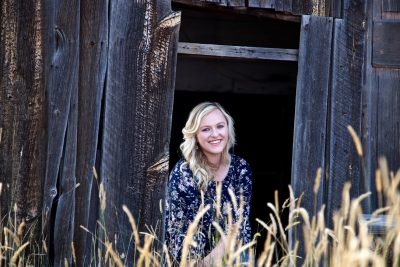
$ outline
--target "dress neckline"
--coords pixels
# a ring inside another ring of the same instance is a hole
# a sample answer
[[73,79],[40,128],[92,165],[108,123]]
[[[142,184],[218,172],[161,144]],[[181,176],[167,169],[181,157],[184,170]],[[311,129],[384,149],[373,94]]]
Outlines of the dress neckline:
[[211,180],[211,182],[215,184],[216,183],[221,183],[223,184],[226,180],[231,179],[229,178],[233,175],[230,175],[232,171],[233,166],[234,156],[233,154],[230,154],[230,158],[228,170],[225,176],[221,181]]

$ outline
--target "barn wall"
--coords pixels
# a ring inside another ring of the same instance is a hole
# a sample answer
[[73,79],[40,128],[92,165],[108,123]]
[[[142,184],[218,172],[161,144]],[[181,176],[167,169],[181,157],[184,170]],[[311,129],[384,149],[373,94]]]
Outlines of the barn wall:
[[[125,203],[140,222],[140,230],[146,230],[145,226],[156,227],[163,220],[159,202],[163,198],[168,167],[168,156],[178,32],[181,14],[172,12],[169,1],[127,1],[115,3],[79,0],[69,1],[20,1],[6,0],[0,2],[1,21],[0,48],[0,154],[1,216],[15,218],[18,222],[25,221],[32,234],[32,241],[45,242],[49,252],[45,257],[50,265],[61,266],[66,259],[70,265],[73,259],[71,245],[73,241],[78,266],[88,265],[84,255],[92,256],[86,249],[91,247],[83,227],[88,229],[88,222],[103,218],[103,222],[110,231],[108,240],[117,240],[115,250],[120,254],[129,255],[128,264],[134,261],[131,243],[131,227],[121,206]],[[108,207],[99,214],[96,199],[90,192],[96,191],[101,182],[105,187]],[[95,180],[93,169],[96,159],[100,161],[98,171],[101,175]],[[102,133],[102,144],[98,142],[99,131]],[[96,154],[99,148],[105,152],[101,155]],[[162,237],[162,229],[158,228],[157,234]],[[105,119],[100,119],[102,111]]]
[[400,166],[400,61],[399,53],[400,45],[399,35],[400,27],[400,10],[398,5],[398,1],[383,0],[379,1],[370,1],[368,11],[370,19],[367,25],[369,38],[365,39],[367,48],[366,55],[365,85],[363,92],[363,120],[362,139],[365,150],[366,177],[370,181],[369,185],[374,195],[372,199],[372,207],[377,208],[384,204],[379,201],[378,192],[376,192],[375,177],[375,171],[379,166],[378,162],[380,157],[386,157],[389,170],[395,172],[399,170]]

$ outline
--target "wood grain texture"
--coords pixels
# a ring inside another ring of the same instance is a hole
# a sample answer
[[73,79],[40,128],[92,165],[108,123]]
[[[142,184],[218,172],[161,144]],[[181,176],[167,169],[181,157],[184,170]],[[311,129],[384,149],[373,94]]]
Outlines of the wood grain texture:
[[248,7],[258,8],[273,9],[275,5],[275,0],[248,0]]
[[382,6],[383,12],[400,12],[400,1],[396,0],[382,0]]
[[72,1],[59,1],[52,7],[47,7],[51,10],[54,10],[51,18],[52,34],[50,38],[51,46],[51,64],[48,75],[47,91],[48,93],[48,124],[50,131],[48,141],[48,149],[46,173],[43,203],[44,212],[48,219],[49,213],[54,199],[57,195],[57,181],[60,170],[60,164],[63,152],[68,119],[71,102],[71,96],[72,92],[77,90],[78,84],[79,58],[79,0]]
[[76,190],[75,222],[74,231],[74,239],[76,259],[78,266],[87,266],[91,253],[91,241],[88,236],[88,233],[81,228],[81,225],[89,229],[88,221],[90,211],[96,211],[91,202],[92,184],[98,186],[93,177],[93,169],[97,155],[98,140],[100,120],[101,102],[107,66],[108,32],[108,1],[95,1],[81,0],[80,5],[80,37],[79,60],[78,111],[78,130],[76,162],[76,181],[79,185]]
[[190,55],[207,57],[226,58],[246,59],[253,60],[269,60],[292,61],[297,61],[298,50],[296,49],[267,48],[259,47],[233,46],[227,45],[205,44],[194,43],[178,42],[178,53],[184,55]]
[[[365,96],[363,100],[363,111],[364,115],[363,128],[364,132],[363,141],[365,143],[366,153],[365,159],[366,165],[366,175],[370,181],[370,187],[373,194],[371,203],[372,209],[380,208],[384,205],[381,193],[377,192],[375,184],[375,172],[378,167],[378,161],[379,157],[386,157],[390,171],[397,171],[400,167],[398,162],[399,154],[399,142],[400,138],[398,117],[399,111],[398,103],[399,99],[399,70],[394,68],[382,67],[375,66],[372,62],[374,42],[374,38],[367,39],[366,68],[366,85],[363,92]],[[393,23],[400,21],[400,16],[396,18],[392,11],[392,17],[382,10],[383,7],[379,1],[375,1],[368,11],[371,18],[368,22],[368,32],[369,36],[373,36],[374,24],[384,22],[390,17]],[[382,39],[391,38],[393,36],[386,36],[381,33]]]
[[375,66],[385,67],[400,68],[400,53],[399,55],[400,47],[400,21],[386,21],[382,20],[380,21],[374,21],[372,28],[372,37],[373,41],[372,46],[372,64]]
[[223,6],[227,6],[228,0],[199,0],[200,2],[204,2],[208,4],[218,5]]
[[55,210],[55,217],[53,225],[53,240],[49,248],[54,251],[49,255],[54,255],[51,259],[51,266],[65,266],[66,261],[70,267],[73,265],[72,247],[71,245],[73,241],[75,218],[75,206],[77,204],[75,197],[75,189],[77,185],[75,173],[76,162],[77,142],[78,96],[78,90],[72,90],[71,97],[68,120],[68,125],[66,130],[65,143],[60,164],[60,171],[58,185],[58,192],[57,201],[53,210]]
[[[311,15],[312,13],[312,0],[302,1],[304,0],[293,0],[292,4],[292,8],[291,12],[292,14],[303,15]],[[282,1],[284,0],[279,0]]]
[[45,72],[44,68],[46,44],[44,40],[47,34],[42,1],[21,1],[5,0],[0,2],[0,109],[0,182],[2,186],[0,208],[2,219],[9,212],[14,212],[18,222],[24,220],[27,224],[26,229],[31,228],[31,235],[38,238],[41,228],[41,222],[40,218],[41,212],[46,156],[46,117]]
[[[78,86],[79,60],[79,0],[72,1],[60,1],[48,3],[46,7],[50,30],[48,55],[51,63],[47,71],[47,81],[48,109],[47,115],[49,131],[47,153],[47,160],[43,200],[43,209],[45,226],[44,233],[47,246],[51,249],[48,256],[50,264],[61,265],[65,258],[71,262],[71,250],[70,245],[72,241],[74,210],[74,192],[76,180],[75,176],[77,111],[76,99]],[[63,234],[59,231],[65,231],[69,231]]]
[[[333,19],[331,18],[308,16],[303,16],[301,28],[297,85],[295,115],[293,147],[292,170],[292,179],[291,183],[296,197],[302,196],[302,206],[309,212],[310,216],[315,215],[322,205],[324,194],[326,161],[325,163],[327,136],[326,130],[328,111],[328,104],[330,80],[330,66],[332,41]],[[318,168],[323,170],[318,191],[314,194],[313,187]],[[302,229],[297,229],[299,230],[291,233],[292,240],[302,240]],[[301,244],[299,250],[300,256],[304,252],[304,248]]]
[[[261,18],[271,18],[280,20],[296,22],[300,23],[300,16],[291,14],[289,13],[277,12],[273,9],[275,4],[275,0],[249,0],[248,7],[251,1],[255,5],[250,7],[260,7],[262,8],[227,8],[222,5],[217,5],[207,2],[203,1],[181,0],[173,0],[172,2],[176,4],[191,7],[201,8],[206,12],[210,9],[228,13],[229,14],[249,15]],[[257,6],[260,5],[266,5],[264,9],[263,6]]]
[[106,193],[107,205],[104,213],[105,225],[111,240],[118,240],[116,250],[120,253],[125,253],[129,262],[134,259],[132,251],[131,238],[131,228],[126,216],[122,210],[122,205],[126,204],[139,223],[140,230],[146,230],[145,225],[155,230],[158,237],[162,238],[162,214],[160,210],[160,202],[164,198],[166,181],[168,176],[165,170],[168,165],[169,138],[171,125],[177,41],[180,19],[180,13],[175,13],[157,14],[156,10],[169,10],[157,7],[157,5],[169,5],[169,1],[127,1],[123,3],[117,2],[111,2],[107,82],[105,94],[105,108],[102,146],[101,177]]
[[[365,65],[365,85],[362,91],[362,112],[364,115],[361,121],[362,130],[361,141],[363,144],[365,155],[364,159],[365,165],[365,172],[366,180],[370,182],[365,186],[370,186],[372,195],[371,198],[371,209],[373,210],[377,208],[378,204],[378,195],[376,191],[375,178],[375,173],[377,166],[377,158],[378,158],[376,149],[377,145],[376,134],[377,112],[378,106],[377,107],[378,92],[380,91],[375,89],[375,81],[377,77],[376,69],[372,67],[372,38],[367,38],[365,52],[366,50]],[[369,17],[374,18],[376,6],[380,4],[376,0],[367,13]],[[366,25],[368,33],[368,36],[372,36],[372,27],[374,19],[370,19]]]
[[376,135],[377,147],[377,152],[378,157],[386,157],[390,171],[397,172],[400,168],[400,88],[400,71],[397,69],[393,70],[380,68],[377,72],[377,78],[373,88],[378,91],[378,98],[376,99],[377,109]]
[[227,0],[227,6],[234,7],[246,7],[246,3],[245,0]]
[[[348,1],[347,7],[343,20],[335,20],[335,27],[332,81],[331,104],[331,119],[329,128],[330,132],[329,157],[329,173],[326,199],[327,205],[328,225],[331,225],[331,219],[334,211],[338,209],[340,205],[342,192],[344,183],[348,181],[352,182],[351,192],[351,196],[357,196],[366,190],[368,181],[366,181],[362,171],[361,160],[357,153],[352,139],[347,129],[348,125],[352,126],[360,137],[361,135],[361,98],[364,56],[365,50],[365,28],[363,22],[366,18],[364,3],[357,1],[356,2]],[[366,202],[366,213],[370,207]]]

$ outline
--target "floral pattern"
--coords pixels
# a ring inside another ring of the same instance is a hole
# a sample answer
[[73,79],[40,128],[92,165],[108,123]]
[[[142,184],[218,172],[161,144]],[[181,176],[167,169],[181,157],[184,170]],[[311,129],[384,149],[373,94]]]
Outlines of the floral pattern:
[[[240,231],[240,239],[243,244],[250,242],[251,238],[251,229],[249,221],[250,205],[252,185],[252,172],[248,163],[243,159],[236,155],[231,155],[231,163],[227,175],[222,182],[210,181],[204,194],[204,205],[209,205],[210,209],[204,215],[198,227],[198,230],[194,237],[197,244],[196,246],[191,246],[189,253],[191,258],[203,258],[211,251],[218,241],[217,232],[212,225],[213,220],[217,222],[226,231],[225,227],[227,223],[228,214],[230,213],[234,204],[229,193],[230,188],[234,194],[239,206],[241,194],[243,203],[243,219]],[[180,159],[171,172],[169,179],[166,202],[165,233],[165,240],[169,250],[170,254],[175,261],[180,261],[183,243],[184,238],[190,224],[194,219],[202,202],[201,194],[193,177],[192,172],[186,163],[181,169],[182,164],[186,161]],[[217,216],[217,184],[222,184],[220,204],[220,210],[223,216]],[[238,208],[233,214],[233,221],[238,220],[241,212]]]

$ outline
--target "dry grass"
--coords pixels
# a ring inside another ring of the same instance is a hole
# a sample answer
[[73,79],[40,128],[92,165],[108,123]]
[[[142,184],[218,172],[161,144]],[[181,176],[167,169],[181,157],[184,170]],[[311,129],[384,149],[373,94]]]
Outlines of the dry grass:
[[[213,266],[274,266],[278,267],[295,266],[369,267],[400,266],[400,170],[396,173],[390,172],[386,160],[381,157],[375,177],[376,191],[378,198],[378,208],[368,217],[363,214],[362,204],[371,194],[367,193],[354,199],[350,198],[350,183],[345,184],[343,190],[341,208],[333,214],[333,227],[329,228],[324,215],[324,205],[319,211],[315,209],[312,216],[300,205],[301,201],[293,194],[293,190],[289,187],[290,197],[279,207],[278,191],[275,196],[275,203],[267,203],[270,210],[270,221],[256,220],[264,230],[265,237],[262,251],[255,253],[255,246],[261,234],[255,232],[253,240],[247,244],[241,244],[238,240],[242,215],[235,221],[232,215],[228,217],[228,224],[226,234],[221,226],[214,222],[214,226],[218,231],[225,248],[225,256],[213,262]],[[0,266],[39,266],[42,262],[37,258],[45,258],[47,251],[44,240],[40,246],[29,244],[24,222],[19,223],[10,215],[5,221],[1,221],[0,244]],[[123,207],[132,228],[132,237],[135,253],[135,266],[173,266],[165,245],[160,247],[153,244],[160,241],[153,231],[139,232],[135,219],[127,207]],[[91,233],[93,238],[93,252],[91,262],[93,266],[125,266],[127,259],[121,258],[122,253],[115,252],[114,245],[107,236],[107,232],[104,226],[104,217],[100,216],[95,233]],[[190,226],[183,243],[181,267],[202,266],[202,262],[189,257],[190,246],[197,246],[193,239],[196,233],[198,224],[209,207],[203,206]],[[357,152],[361,157],[363,154],[361,142],[350,126],[349,131],[354,140]],[[316,196],[319,189],[321,176],[321,168],[316,173],[313,191]],[[100,184],[100,201],[102,214],[106,206],[106,193]],[[239,210],[243,210],[242,203],[237,203],[234,194],[230,192],[233,201],[232,214]],[[302,232],[302,239],[289,241],[288,237],[295,229]],[[371,233],[371,227],[383,220],[382,233],[376,234]],[[289,209],[288,225],[282,225],[281,216],[283,209]],[[240,256],[245,251],[249,251],[249,259],[242,263]],[[299,247],[304,248],[304,254],[299,255]],[[75,247],[71,244],[73,253]],[[67,260],[64,265],[69,266]],[[0,182],[0,195],[2,186]],[[219,187],[216,192],[221,192]],[[219,196],[216,203],[220,202]],[[90,231],[82,227],[82,230]]]
[[[324,205],[312,218],[307,211],[299,205],[300,201],[296,199],[290,187],[290,198],[279,208],[276,194],[275,203],[267,203],[270,210],[270,222],[265,222],[257,220],[263,229],[266,236],[262,251],[256,254],[254,248],[260,233],[255,233],[253,241],[248,244],[242,244],[236,240],[240,231],[239,226],[243,218],[234,222],[233,216],[229,216],[226,235],[219,224],[213,223],[225,245],[226,252],[223,258],[214,262],[214,266],[329,266],[335,267],[374,266],[399,266],[400,252],[400,194],[398,189],[400,184],[400,171],[395,174],[389,171],[385,159],[381,159],[376,174],[377,192],[380,206],[384,201],[385,206],[381,206],[368,218],[363,215],[361,205],[364,200],[369,197],[369,192],[354,199],[350,199],[350,184],[344,184],[341,207],[333,216],[333,226],[331,230],[326,224],[324,214]],[[2,225],[2,231],[0,237],[0,266],[22,266],[33,265],[38,266],[33,260],[32,249],[24,233],[25,223],[17,225],[15,220],[9,218],[6,226]],[[126,213],[132,228],[132,236],[136,257],[135,266],[173,266],[165,245],[157,252],[158,247],[153,245],[155,241],[159,241],[153,232],[145,233],[139,232],[135,219],[126,206],[122,209]],[[96,249],[92,261],[93,266],[124,266],[125,262],[114,249],[112,244],[107,237],[103,222],[98,221],[98,233],[92,235]],[[184,240],[181,267],[192,266],[201,266],[201,262],[188,258],[190,247],[197,245],[193,240],[199,222],[209,207],[201,207],[197,216],[191,225]],[[375,223],[382,218],[386,219],[384,232],[373,235],[369,229]],[[302,231],[303,240],[294,240],[291,245],[288,240],[289,232],[295,228]],[[283,209],[289,209],[289,216],[288,225],[283,225],[280,218]],[[240,262],[240,254],[246,250],[250,250],[250,256],[247,262]],[[318,191],[320,175],[320,169],[316,175],[314,192]],[[241,207],[241,203],[234,202],[232,213]],[[298,246],[304,247],[305,255],[298,255]],[[106,198],[106,193],[100,189],[102,203]],[[42,245],[43,257],[46,251]]]
[[[270,222],[257,221],[267,231],[263,231],[266,235],[263,250],[256,255],[254,248],[260,233],[255,233],[253,241],[248,244],[242,244],[238,242],[239,228],[242,218],[235,223],[231,215],[228,219],[228,230],[226,235],[219,224],[214,223],[215,227],[219,232],[225,245],[226,252],[223,258],[214,262],[214,266],[330,266],[334,267],[375,266],[399,266],[400,246],[400,194],[398,190],[400,182],[400,172],[394,173],[389,172],[386,161],[381,158],[376,180],[379,180],[378,192],[381,196],[381,204],[385,199],[385,206],[380,206],[368,219],[362,212],[362,202],[369,197],[370,193],[363,194],[354,199],[350,199],[350,183],[344,184],[341,207],[333,216],[333,227],[329,228],[325,221],[324,206],[311,217],[307,211],[299,205],[300,201],[296,199],[290,187],[290,197],[280,208],[276,197],[275,203],[267,203],[270,210]],[[153,243],[158,239],[154,234],[138,232],[135,220],[125,205],[123,209],[127,215],[132,227],[132,233],[137,253],[136,266],[172,266],[165,245],[161,251],[154,251]],[[209,207],[201,207],[197,216],[189,228],[184,240],[181,267],[192,266],[202,266],[202,263],[189,257],[190,246],[197,246],[193,239],[199,222]],[[372,234],[370,228],[377,220],[382,218],[386,219],[385,231],[379,234]],[[303,240],[294,240],[291,245],[288,239],[289,233],[295,227],[302,232]],[[289,221],[287,226],[283,225],[280,216],[282,209],[289,209]],[[240,262],[241,252],[250,249],[250,256],[247,262]],[[314,192],[317,193],[321,171],[317,170]],[[112,257],[115,265],[122,266],[120,261],[115,253]],[[233,202],[232,215],[236,209],[241,209],[241,204]],[[106,255],[112,252],[111,244],[106,244]],[[298,255],[298,249],[301,245],[304,249],[304,255]],[[140,235],[144,235],[144,243],[141,244]]]

